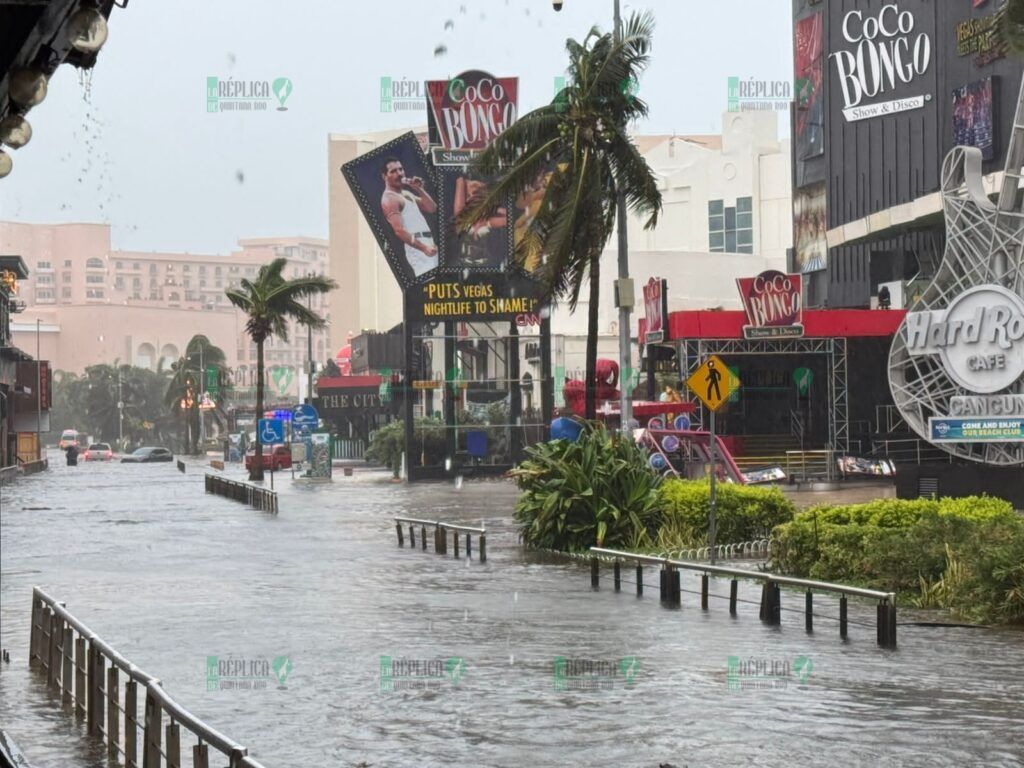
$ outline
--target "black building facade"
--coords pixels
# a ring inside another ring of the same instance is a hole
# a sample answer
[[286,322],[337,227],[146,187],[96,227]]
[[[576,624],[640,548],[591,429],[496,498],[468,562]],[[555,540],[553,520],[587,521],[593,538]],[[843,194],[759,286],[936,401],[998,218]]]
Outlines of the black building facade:
[[1024,61],[1006,50],[997,23],[1006,0],[803,0],[794,0],[794,34],[796,98],[793,116],[794,245],[789,269],[805,273],[808,307],[869,307],[881,283],[906,281],[909,300],[935,273],[945,248],[945,227],[938,193],[943,159],[954,146],[967,144],[980,147],[985,155],[985,174],[1002,172],[1024,70]]

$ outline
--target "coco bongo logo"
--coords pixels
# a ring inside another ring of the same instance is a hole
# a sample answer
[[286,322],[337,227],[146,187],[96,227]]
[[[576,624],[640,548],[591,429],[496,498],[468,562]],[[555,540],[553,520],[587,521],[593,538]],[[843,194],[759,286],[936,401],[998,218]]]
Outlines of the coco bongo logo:
[[447,150],[479,150],[484,148],[516,120],[518,78],[497,78],[483,71],[470,70],[449,81],[427,81],[432,118],[440,144]]
[[744,327],[744,334],[747,339],[774,337],[803,337],[802,314],[802,277],[798,274],[786,274],[770,269],[753,278],[738,278],[737,283],[749,324]]
[[938,354],[945,370],[954,382],[969,392],[991,394],[1010,387],[1024,374],[1024,299],[1004,287],[996,285],[983,285],[966,291],[955,298],[947,309],[908,313],[905,328],[907,349],[911,356]]
[[896,90],[902,85],[908,85],[928,71],[932,57],[932,43],[928,33],[916,30],[916,19],[910,11],[900,10],[898,2],[883,5],[877,16],[865,15],[864,11],[856,10],[846,13],[841,22],[842,37],[855,49],[832,53],[845,104],[844,115],[849,122],[920,108],[932,97],[921,95],[862,106],[864,99],[873,99]]

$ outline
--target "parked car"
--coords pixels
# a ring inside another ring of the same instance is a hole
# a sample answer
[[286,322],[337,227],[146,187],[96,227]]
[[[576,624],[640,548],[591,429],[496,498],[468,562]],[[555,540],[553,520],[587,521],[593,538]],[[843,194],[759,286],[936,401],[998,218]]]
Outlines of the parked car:
[[173,453],[168,449],[160,447],[142,447],[121,459],[121,463],[140,463],[163,462],[171,462],[173,459]]
[[67,429],[62,432],[61,437],[58,443],[58,447],[60,450],[64,450],[73,445],[77,447],[79,446],[79,433],[73,429]]
[[113,453],[110,445],[106,443],[94,443],[87,448],[82,454],[83,461],[111,461],[113,457]]
[[[284,444],[276,444],[272,446],[268,445],[262,445],[263,453],[263,469],[275,471],[292,468],[292,462],[291,450],[289,446]],[[255,454],[255,450],[251,450],[246,454],[245,461],[245,466],[247,470],[251,470]]]

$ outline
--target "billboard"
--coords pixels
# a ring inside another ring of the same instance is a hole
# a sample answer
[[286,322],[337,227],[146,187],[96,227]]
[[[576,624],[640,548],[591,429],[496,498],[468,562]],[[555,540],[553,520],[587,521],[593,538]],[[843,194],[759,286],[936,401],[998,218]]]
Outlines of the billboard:
[[820,183],[798,191],[794,197],[794,239],[795,269],[802,273],[824,270],[827,266],[827,255],[828,251],[826,237],[827,227],[826,190],[825,183]]
[[667,280],[653,277],[643,287],[645,310],[645,332],[644,343],[659,343],[667,340]]
[[953,91],[952,125],[954,144],[958,146],[972,146],[980,149],[985,160],[994,160],[995,154],[993,95],[993,78],[989,76],[963,86]]
[[538,284],[527,276],[510,271],[494,274],[470,272],[448,278],[442,276],[431,282],[406,292],[406,310],[408,319],[427,322],[453,320],[468,322],[515,322],[520,325],[530,325],[538,323],[541,310],[541,298]]
[[481,70],[468,70],[449,80],[427,81],[428,106],[428,125],[431,145],[439,146],[446,150],[482,150],[517,119],[518,78],[498,78]]
[[737,284],[748,320],[743,330],[746,339],[789,337],[802,337],[804,333],[802,322],[802,279],[800,274],[787,274],[774,270],[767,270],[752,278],[737,278]]
[[442,240],[442,267],[461,270],[467,268],[490,270],[500,270],[508,263],[512,245],[509,205],[501,206],[473,224],[469,231],[458,235],[455,226],[456,219],[466,207],[474,204],[487,193],[489,181],[469,172],[464,168],[451,167],[438,169],[443,219],[441,230]]
[[[824,100],[822,91],[823,79],[823,15],[819,12],[798,21],[795,34],[796,134],[796,157],[798,161],[824,155]],[[803,185],[803,179],[797,178],[798,187]]]
[[399,284],[404,288],[425,280],[439,265],[438,210],[436,181],[431,168],[414,133],[409,132],[345,164],[341,169]]

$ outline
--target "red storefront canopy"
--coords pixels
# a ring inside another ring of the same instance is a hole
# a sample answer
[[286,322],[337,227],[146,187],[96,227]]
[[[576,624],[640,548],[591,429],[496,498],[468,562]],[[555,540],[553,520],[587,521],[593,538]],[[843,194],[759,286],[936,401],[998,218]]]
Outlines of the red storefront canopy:
[[[805,310],[803,314],[804,336],[812,338],[892,337],[906,314],[905,310],[836,309],[832,310]],[[743,339],[743,326],[749,324],[744,311],[726,311],[696,310],[669,313],[669,339]],[[642,317],[639,321],[639,339],[643,339],[646,323]]]

